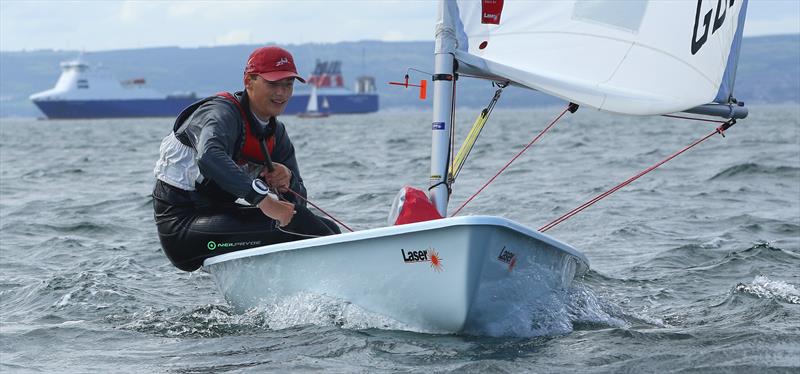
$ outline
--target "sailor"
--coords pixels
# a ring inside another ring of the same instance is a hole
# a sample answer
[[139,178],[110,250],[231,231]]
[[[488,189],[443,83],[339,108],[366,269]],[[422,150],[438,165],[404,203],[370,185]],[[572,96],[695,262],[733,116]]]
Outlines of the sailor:
[[172,263],[181,270],[192,271],[198,269],[206,258],[228,252],[311,237],[340,233],[339,228],[331,221],[313,214],[305,206],[306,192],[295,155],[295,151],[284,124],[276,118],[285,108],[292,94],[295,81],[306,82],[298,73],[292,55],[284,49],[274,46],[257,48],[249,57],[244,72],[244,90],[236,93],[222,93],[197,101],[182,111],[176,120],[171,133],[162,140],[159,157],[154,170],[157,179],[153,192],[155,219],[163,251]]

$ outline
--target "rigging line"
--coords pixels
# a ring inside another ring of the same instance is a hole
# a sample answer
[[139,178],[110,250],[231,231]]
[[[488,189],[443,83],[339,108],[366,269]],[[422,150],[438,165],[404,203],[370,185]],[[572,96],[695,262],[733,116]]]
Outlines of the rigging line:
[[568,111],[573,113],[578,109],[578,104],[570,103],[555,119],[536,136],[531,141],[491,178],[476,192],[461,205],[451,216],[452,217],[456,216],[459,212],[481,192],[501,174],[506,169],[529,148],[537,141],[561,119]]
[[[326,215],[337,223],[344,227],[351,232],[355,231],[349,227],[318,206],[290,188],[287,187],[287,190],[299,198],[305,201]],[[266,144],[266,139],[262,139],[262,140],[258,142],[264,158],[264,163],[267,168],[269,172],[273,172],[275,168],[269,153]],[[279,198],[283,198],[282,194],[276,190],[274,191]]]
[[408,68],[407,69],[407,73],[411,72],[412,71],[418,72],[425,75],[432,76],[433,76],[433,73],[428,72],[418,69],[410,67]]
[[452,171],[454,166],[455,158],[454,150],[455,136],[455,129],[456,125],[455,121],[456,111],[455,109],[456,105],[456,85],[457,79],[454,78],[452,88],[452,100],[450,120],[450,128],[449,151],[449,158],[448,162],[449,170],[446,171],[446,178],[448,190],[448,200],[451,193],[452,188],[452,184],[454,181],[454,176],[452,175]]
[[322,237],[322,235],[318,235],[304,234],[290,231],[282,228],[277,221],[274,221],[274,227],[279,231],[289,234],[308,238],[315,238]]
[[538,229],[542,233],[552,228],[570,218],[600,200],[610,195],[658,167],[697,145],[703,142],[716,134],[721,134],[724,138],[724,131],[731,127],[736,123],[735,118],[723,123],[723,124],[707,135],[699,139],[675,153],[666,158],[654,165],[642,171],[611,189],[595,197]]
[[349,227],[345,224],[315,204],[309,200],[293,190],[289,188],[286,189],[297,197],[310,204],[315,208],[333,220],[340,225],[344,227],[351,232],[355,231]]
[[456,155],[453,163],[451,167],[451,174],[454,183],[456,180],[477,139],[486,123],[505,86],[505,84],[495,91],[496,92],[487,107],[482,110],[469,132]]
[[672,115],[664,114],[663,117],[665,117],[681,119],[691,120],[709,122],[723,124],[727,122],[725,121],[715,120],[700,118],[689,117],[683,116]]

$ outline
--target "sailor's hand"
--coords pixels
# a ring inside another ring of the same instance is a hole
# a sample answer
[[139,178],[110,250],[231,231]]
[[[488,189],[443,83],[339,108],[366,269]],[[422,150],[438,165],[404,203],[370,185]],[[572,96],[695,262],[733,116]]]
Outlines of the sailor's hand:
[[280,201],[267,197],[260,202],[258,206],[265,215],[277,221],[281,227],[288,225],[296,212],[295,209],[294,204],[288,202]]
[[290,169],[284,165],[279,163],[273,163],[275,169],[271,172],[265,170],[260,174],[264,179],[268,185],[274,188],[277,188],[279,192],[287,192],[289,188],[292,176],[292,173]]

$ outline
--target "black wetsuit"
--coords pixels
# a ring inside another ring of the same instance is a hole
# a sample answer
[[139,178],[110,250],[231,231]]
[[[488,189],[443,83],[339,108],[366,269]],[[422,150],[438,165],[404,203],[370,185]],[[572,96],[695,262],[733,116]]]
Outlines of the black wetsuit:
[[[177,187],[158,178],[153,192],[155,219],[163,250],[174,266],[186,271],[198,270],[205,258],[237,250],[307,238],[289,232],[317,236],[341,233],[333,222],[315,215],[305,207],[305,201],[288,192],[284,198],[294,203],[296,212],[289,225],[279,230],[275,221],[264,215],[256,206],[265,196],[253,186],[253,178],[235,161],[243,159],[242,149],[245,139],[245,122],[238,107],[228,99],[215,96],[198,101],[183,111],[174,124],[173,133],[180,142],[196,151],[196,164],[201,175],[194,183],[195,190],[191,191]],[[295,156],[294,148],[282,123],[273,117],[265,127],[255,120],[249,108],[246,94],[239,92],[233,95],[241,104],[250,124],[251,133],[262,139],[274,138],[274,146],[270,155],[272,161],[286,166],[293,172],[289,188],[305,197],[306,193]],[[237,198],[245,200],[249,206],[236,203]]]

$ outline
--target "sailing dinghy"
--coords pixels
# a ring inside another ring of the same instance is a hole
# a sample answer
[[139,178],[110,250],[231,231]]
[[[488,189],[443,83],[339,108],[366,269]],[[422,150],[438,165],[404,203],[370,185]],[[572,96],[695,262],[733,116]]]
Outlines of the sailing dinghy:
[[[742,119],[748,111],[731,96],[747,0],[702,1],[501,1],[440,1],[436,31],[435,70],[433,74],[433,104],[430,202],[440,216],[447,217],[449,189],[454,171],[449,156],[454,84],[459,75],[483,78],[504,86],[509,84],[534,89],[598,110],[634,115],[656,115],[677,112],[688,112]],[[207,258],[203,268],[212,274],[227,301],[239,311],[274,303],[304,293],[323,295],[358,305],[365,310],[385,315],[416,329],[436,332],[503,335],[494,326],[503,319],[526,311],[532,325],[537,317],[529,300],[546,302],[567,288],[590,267],[587,258],[576,249],[545,234],[498,216],[450,217],[267,246]]]
[[315,84],[311,83],[311,92],[307,106],[305,112],[298,113],[297,116],[303,118],[317,118],[326,117],[330,115],[327,111],[328,107],[327,102],[327,98],[324,99],[323,106],[324,111],[319,111],[317,88]]

